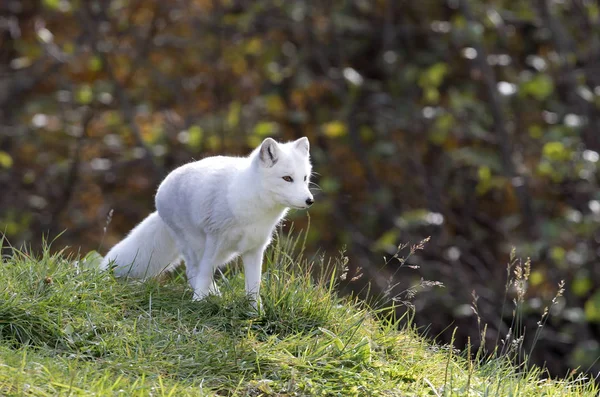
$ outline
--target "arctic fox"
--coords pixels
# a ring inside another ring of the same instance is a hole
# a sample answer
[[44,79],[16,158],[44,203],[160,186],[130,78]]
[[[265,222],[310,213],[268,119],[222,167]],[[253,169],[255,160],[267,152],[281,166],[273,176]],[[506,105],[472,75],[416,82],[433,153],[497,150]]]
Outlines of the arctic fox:
[[304,137],[292,142],[280,144],[268,137],[247,157],[232,157],[220,156],[210,157],[184,165],[171,172],[159,186],[155,199],[156,210],[131,231],[127,237],[112,248],[102,261],[101,268],[107,269],[113,265],[115,275],[139,278],[152,277],[179,264],[181,257],[185,261],[187,278],[194,292],[194,299],[201,299],[210,294],[220,294],[213,280],[214,270],[241,255],[244,265],[246,291],[255,307],[259,304],[259,293],[263,252],[270,243],[274,229],[286,214],[289,208],[306,209],[313,204],[313,196],[309,190],[311,171],[308,139]]

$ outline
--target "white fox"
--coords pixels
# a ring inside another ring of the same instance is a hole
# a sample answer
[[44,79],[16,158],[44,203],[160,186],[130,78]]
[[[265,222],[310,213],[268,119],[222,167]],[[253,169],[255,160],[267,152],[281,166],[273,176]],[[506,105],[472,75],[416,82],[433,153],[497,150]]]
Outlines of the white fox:
[[126,238],[113,247],[103,259],[100,268],[107,269],[113,265],[115,275],[139,278],[152,277],[179,264],[180,258],[185,260],[187,277],[194,293],[194,299],[201,299],[212,293],[220,294],[213,280],[214,270],[240,255],[243,259],[246,291],[255,307],[260,303],[259,293],[263,252],[270,243],[274,229],[286,214],[289,208],[306,209],[313,204],[313,196],[309,190],[311,168],[308,139],[304,137],[295,141],[281,144],[268,137],[247,158],[219,156],[210,157],[184,165],[171,172],[159,186],[155,199],[156,210],[132,230]]

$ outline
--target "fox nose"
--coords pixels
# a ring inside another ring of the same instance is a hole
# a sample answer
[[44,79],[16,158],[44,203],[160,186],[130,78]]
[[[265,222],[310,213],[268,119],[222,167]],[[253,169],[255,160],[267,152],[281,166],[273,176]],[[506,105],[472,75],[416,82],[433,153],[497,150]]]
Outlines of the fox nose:
[[311,198],[307,198],[306,201],[305,201],[308,206],[311,206],[314,202],[315,201]]

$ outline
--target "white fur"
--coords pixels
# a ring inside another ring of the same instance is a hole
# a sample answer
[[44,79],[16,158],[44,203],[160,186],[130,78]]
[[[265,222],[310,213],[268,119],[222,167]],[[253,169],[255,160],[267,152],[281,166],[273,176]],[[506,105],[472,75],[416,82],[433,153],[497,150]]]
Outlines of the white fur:
[[[179,167],[168,175],[158,188],[155,201],[157,210],[135,227],[126,238],[113,247],[102,261],[101,268],[106,269],[113,265],[116,276],[128,276],[138,278],[152,277],[167,269],[177,265],[180,257],[185,260],[188,280],[194,291],[194,299],[201,299],[211,293],[219,293],[213,279],[214,270],[238,256],[243,258],[246,282],[246,290],[255,304],[259,302],[259,293],[263,252],[270,242],[275,227],[285,215],[289,207],[301,209],[308,208],[314,199],[308,188],[311,171],[308,138],[302,138],[282,145],[267,137],[248,157],[241,158],[220,156],[211,157]],[[293,178],[292,183],[284,180],[286,176]]]

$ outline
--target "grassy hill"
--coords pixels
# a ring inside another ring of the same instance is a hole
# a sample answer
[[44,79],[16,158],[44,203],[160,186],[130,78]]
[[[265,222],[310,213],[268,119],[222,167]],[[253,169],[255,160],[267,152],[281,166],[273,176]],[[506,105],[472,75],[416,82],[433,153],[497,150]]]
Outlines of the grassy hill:
[[418,336],[410,326],[400,328],[388,311],[376,311],[353,299],[337,297],[335,289],[343,265],[342,260],[330,262],[329,272],[316,265],[311,278],[307,261],[291,256],[294,247],[275,247],[267,257],[262,291],[263,309],[261,314],[253,313],[243,294],[243,277],[235,266],[220,279],[222,296],[193,303],[183,275],[176,274],[163,280],[140,282],[117,280],[110,274],[98,271],[90,260],[78,262],[47,250],[36,257],[20,251],[2,259],[0,272],[0,395],[16,396],[97,395],[157,396],[241,395],[440,396],[596,396],[598,388],[578,378],[562,381],[541,380],[542,370],[535,368],[523,369],[513,365],[505,358],[470,360],[466,355],[446,346],[434,346]]

